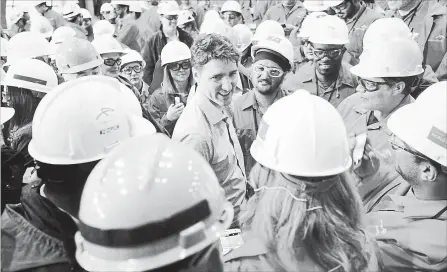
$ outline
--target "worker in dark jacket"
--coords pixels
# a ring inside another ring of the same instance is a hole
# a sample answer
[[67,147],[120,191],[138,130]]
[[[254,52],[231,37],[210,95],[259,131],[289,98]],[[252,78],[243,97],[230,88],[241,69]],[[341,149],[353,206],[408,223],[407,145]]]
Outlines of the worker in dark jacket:
[[161,26],[160,30],[150,37],[142,51],[142,56],[146,63],[146,66],[144,70],[143,80],[149,85],[151,85],[156,64],[160,57],[161,51],[168,41],[178,40],[185,43],[189,47],[191,47],[193,40],[189,34],[177,27],[177,20],[180,9],[177,3],[173,1],[162,3],[161,2],[158,8],[158,13],[160,14]]
[[[74,235],[78,229],[76,225],[81,195],[85,182],[92,169],[115,145],[132,137],[155,133],[155,129],[150,123],[143,119],[141,109],[137,99],[113,80],[102,76],[90,76],[71,81],[58,86],[54,91],[59,95],[46,96],[48,103],[40,103],[33,120],[33,137],[30,143],[30,153],[37,163],[36,180],[23,188],[21,202],[15,205],[7,205],[2,217],[1,225],[2,243],[2,271],[53,272],[82,271],[75,259],[75,246]],[[73,118],[73,112],[77,112],[76,118]]]

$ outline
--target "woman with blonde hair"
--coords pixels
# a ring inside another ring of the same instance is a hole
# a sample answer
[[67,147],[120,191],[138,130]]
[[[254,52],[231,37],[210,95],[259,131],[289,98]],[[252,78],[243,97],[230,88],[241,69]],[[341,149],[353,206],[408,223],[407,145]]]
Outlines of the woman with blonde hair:
[[[246,212],[241,219],[243,236],[246,243],[225,256],[225,271],[380,271],[381,267],[376,254],[375,242],[369,238],[363,229],[362,220],[362,205],[360,197],[351,180],[349,172],[352,162],[345,128],[341,116],[326,100],[300,90],[275,102],[265,113],[259,127],[258,135],[251,148],[251,154],[258,163],[251,171],[250,181],[256,193],[248,202]],[[284,117],[286,116],[294,116],[293,121]]]

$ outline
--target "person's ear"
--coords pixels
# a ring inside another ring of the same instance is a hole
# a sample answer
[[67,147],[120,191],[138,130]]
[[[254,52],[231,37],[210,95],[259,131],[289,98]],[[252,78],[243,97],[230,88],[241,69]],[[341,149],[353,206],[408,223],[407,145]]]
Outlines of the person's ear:
[[201,75],[201,71],[198,69],[194,67],[192,67],[192,74],[195,82],[199,82],[201,80],[199,80]]
[[403,81],[399,81],[399,82],[394,83],[393,90],[393,94],[395,95],[402,94],[404,92],[406,85]]
[[438,172],[435,166],[431,163],[427,161],[424,161],[420,163],[419,168],[420,166],[421,179],[428,182],[433,182],[436,180],[438,173]]

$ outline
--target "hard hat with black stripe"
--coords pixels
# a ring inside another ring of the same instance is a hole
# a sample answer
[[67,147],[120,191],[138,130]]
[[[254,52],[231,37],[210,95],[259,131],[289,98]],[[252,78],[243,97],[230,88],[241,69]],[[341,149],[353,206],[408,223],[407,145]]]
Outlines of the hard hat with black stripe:
[[115,149],[95,167],[88,178],[82,195],[79,214],[79,231],[75,237],[77,246],[76,259],[83,268],[90,271],[222,271],[218,240],[221,233],[230,226],[233,218],[233,207],[225,199],[223,190],[220,186],[217,178],[208,163],[195,151],[189,147],[176,142],[161,134],[157,134],[130,139]]

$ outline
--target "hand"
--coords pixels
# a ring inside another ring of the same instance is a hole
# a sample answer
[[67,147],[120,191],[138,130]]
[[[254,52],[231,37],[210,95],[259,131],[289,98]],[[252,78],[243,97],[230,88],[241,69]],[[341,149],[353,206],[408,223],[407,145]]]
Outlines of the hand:
[[172,104],[170,105],[166,114],[166,118],[170,121],[176,121],[180,116],[183,111],[184,107],[184,105],[183,103],[179,103],[175,105]]
[[[360,178],[364,178],[373,175],[377,173],[380,167],[380,160],[376,154],[370,143],[367,138],[364,148],[363,155],[357,163],[354,160],[353,165],[353,172]],[[350,133],[349,140],[349,145],[351,153],[353,155],[356,143],[356,138]]]

